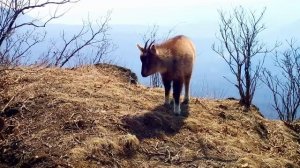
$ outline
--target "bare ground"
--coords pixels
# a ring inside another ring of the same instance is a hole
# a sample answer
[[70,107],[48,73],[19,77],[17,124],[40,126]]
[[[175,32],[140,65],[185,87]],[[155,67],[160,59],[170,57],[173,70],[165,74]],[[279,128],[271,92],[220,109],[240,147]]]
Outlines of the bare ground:
[[193,167],[300,167],[300,141],[299,130],[280,121],[273,121],[263,118],[257,108],[251,107],[251,112],[244,112],[237,100],[214,100],[203,98],[192,98],[190,105],[182,105],[184,116],[174,116],[170,107],[163,106],[163,89],[152,89],[135,83],[134,78],[128,69],[106,65],[86,67],[75,69],[59,69],[51,68],[41,69],[25,67],[7,71],[2,77],[1,85],[0,110],[2,110],[0,124],[1,133],[0,148],[0,167],[37,167],[80,167]]

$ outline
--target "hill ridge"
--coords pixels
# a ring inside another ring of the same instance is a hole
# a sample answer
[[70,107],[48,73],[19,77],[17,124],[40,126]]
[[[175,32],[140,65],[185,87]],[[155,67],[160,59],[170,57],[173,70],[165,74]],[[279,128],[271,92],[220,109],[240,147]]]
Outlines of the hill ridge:
[[6,87],[0,91],[1,95],[0,109],[4,109],[1,115],[6,125],[2,131],[2,139],[0,143],[0,167],[120,167],[300,167],[300,135],[280,121],[274,121],[263,118],[258,110],[254,106],[246,114],[236,100],[215,100],[203,98],[192,98],[190,104],[183,107],[186,115],[182,116],[173,116],[171,108],[163,106],[163,89],[149,88],[133,82],[134,76],[130,70],[108,64],[104,65],[89,66],[72,69],[46,68],[41,69],[25,67],[9,71],[5,76]]

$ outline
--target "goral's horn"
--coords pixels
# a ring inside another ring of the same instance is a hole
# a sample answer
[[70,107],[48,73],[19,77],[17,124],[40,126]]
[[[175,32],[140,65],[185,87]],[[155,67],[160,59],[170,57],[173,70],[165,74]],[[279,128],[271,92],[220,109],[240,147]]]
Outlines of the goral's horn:
[[144,49],[146,50],[147,49],[147,45],[149,41],[149,39],[148,39],[145,44]]
[[153,44],[154,44],[155,40],[153,40],[150,44],[148,48],[149,50]]

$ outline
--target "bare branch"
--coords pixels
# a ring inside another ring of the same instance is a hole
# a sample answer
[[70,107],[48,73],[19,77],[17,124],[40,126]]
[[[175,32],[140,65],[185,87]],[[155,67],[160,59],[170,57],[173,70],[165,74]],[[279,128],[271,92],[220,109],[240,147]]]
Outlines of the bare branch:
[[[53,45],[49,50],[44,56],[49,58],[42,60],[49,60],[46,62],[49,62],[48,66],[54,66],[63,67],[72,60],[74,62],[70,64],[76,65],[75,60],[77,57],[79,64],[94,63],[92,64],[100,63],[106,55],[114,50],[114,46],[111,41],[108,37],[108,31],[110,28],[108,24],[110,20],[110,11],[105,18],[96,24],[98,25],[93,25],[90,20],[84,21],[82,26],[78,33],[69,38],[64,30],[61,34],[61,41],[64,43],[62,44],[54,42],[51,44]],[[93,52],[87,52],[90,54],[85,61],[83,61],[84,53],[87,49]]]
[[[64,15],[64,12],[60,13],[58,7],[65,4],[74,3],[78,0],[4,0],[0,2],[0,55],[1,55],[0,59],[1,64],[6,63],[6,64],[17,65],[21,58],[25,57],[27,53],[29,53],[31,48],[44,40],[45,34],[38,38],[36,32],[36,28],[45,27],[50,21],[58,18]],[[27,20],[18,19],[21,18],[30,11],[46,7],[47,6],[56,6],[55,10],[44,22],[38,18],[34,18]],[[24,27],[26,27],[27,32],[24,33]]]
[[275,64],[281,71],[281,73],[274,75],[268,70],[264,69],[263,74],[262,80],[271,91],[273,96],[273,109],[277,112],[280,119],[287,122],[291,122],[295,120],[299,117],[300,95],[300,52],[299,47],[295,47],[295,41],[291,40],[292,41],[287,41],[289,48],[284,51],[285,52],[281,52],[275,51]]

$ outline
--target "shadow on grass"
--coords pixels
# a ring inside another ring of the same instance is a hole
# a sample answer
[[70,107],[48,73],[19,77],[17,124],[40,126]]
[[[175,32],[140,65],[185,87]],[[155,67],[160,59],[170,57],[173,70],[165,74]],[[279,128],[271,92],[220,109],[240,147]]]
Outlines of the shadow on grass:
[[160,105],[156,107],[150,111],[142,114],[140,115],[128,115],[123,117],[122,119],[125,129],[127,129],[129,133],[136,135],[139,139],[156,138],[154,137],[159,138],[164,136],[165,135],[173,135],[179,132],[182,127],[184,123],[185,118],[187,118],[189,114],[189,105],[187,104],[181,104],[182,114],[179,116],[174,115],[172,108],[173,110],[173,105],[167,107],[163,105]]

